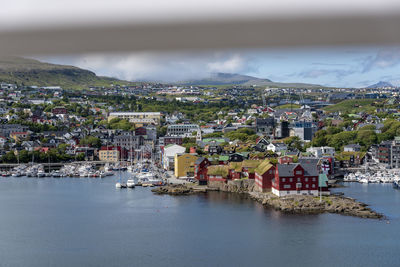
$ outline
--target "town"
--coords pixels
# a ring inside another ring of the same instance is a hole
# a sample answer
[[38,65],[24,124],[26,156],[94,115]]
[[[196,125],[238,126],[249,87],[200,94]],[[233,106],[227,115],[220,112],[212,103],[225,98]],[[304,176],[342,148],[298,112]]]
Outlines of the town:
[[[176,180],[191,181],[203,185],[240,179],[253,179],[261,191],[270,191],[279,196],[295,194],[318,195],[320,191],[328,193],[328,181],[338,180],[366,182],[397,182],[400,154],[400,121],[398,90],[390,87],[355,89],[310,88],[262,88],[255,86],[198,87],[155,84],[145,84],[134,86],[113,85],[101,88],[90,87],[83,90],[64,89],[60,86],[42,87],[1,83],[0,100],[0,133],[1,161],[3,165],[21,163],[46,163],[99,162],[124,166],[138,164],[144,160],[150,161],[168,177],[172,177]],[[10,176],[10,171],[5,168],[1,176]]]

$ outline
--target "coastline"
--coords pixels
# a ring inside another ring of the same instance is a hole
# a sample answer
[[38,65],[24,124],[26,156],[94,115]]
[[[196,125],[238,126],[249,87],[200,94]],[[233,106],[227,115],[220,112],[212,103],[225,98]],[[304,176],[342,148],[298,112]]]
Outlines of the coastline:
[[383,219],[384,215],[373,210],[366,204],[349,197],[336,195],[322,196],[322,202],[319,197],[302,195],[292,195],[284,197],[279,197],[269,192],[259,192],[255,186],[253,180],[236,180],[230,181],[226,184],[221,182],[212,182],[207,186],[179,185],[169,185],[158,187],[151,190],[154,194],[187,195],[201,193],[206,193],[209,191],[217,191],[240,194],[244,194],[263,205],[285,213],[300,214],[312,214],[333,213],[361,218],[378,219]]

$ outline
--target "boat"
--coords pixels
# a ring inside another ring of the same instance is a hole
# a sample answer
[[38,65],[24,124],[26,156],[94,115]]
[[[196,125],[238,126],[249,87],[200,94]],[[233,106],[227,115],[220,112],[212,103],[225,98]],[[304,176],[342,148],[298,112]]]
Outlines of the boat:
[[361,183],[366,183],[367,184],[371,182],[366,178],[363,178],[358,181]]
[[123,183],[119,182],[117,182],[115,186],[117,187],[115,188],[127,188],[127,185]]
[[135,183],[134,179],[128,179],[126,184],[127,188],[135,188],[136,183]]
[[400,180],[398,179],[396,180],[394,180],[393,183],[393,187],[396,189],[400,189]]

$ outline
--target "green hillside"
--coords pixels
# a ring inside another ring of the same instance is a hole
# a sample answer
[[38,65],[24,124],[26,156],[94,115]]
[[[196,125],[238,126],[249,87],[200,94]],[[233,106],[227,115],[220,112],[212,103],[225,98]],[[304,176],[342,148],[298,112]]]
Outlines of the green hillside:
[[345,100],[338,103],[337,104],[325,107],[324,110],[328,112],[345,112],[349,113],[368,112],[374,112],[377,108],[372,104],[378,100],[370,99],[351,99],[349,100]]
[[63,65],[59,65],[41,62],[37,60],[17,57],[0,58],[0,82],[13,83],[20,85],[52,86],[61,86],[65,88],[75,88],[77,89],[90,86],[108,86],[111,84],[134,84],[134,83],[111,78],[98,76],[93,72],[72,66]]

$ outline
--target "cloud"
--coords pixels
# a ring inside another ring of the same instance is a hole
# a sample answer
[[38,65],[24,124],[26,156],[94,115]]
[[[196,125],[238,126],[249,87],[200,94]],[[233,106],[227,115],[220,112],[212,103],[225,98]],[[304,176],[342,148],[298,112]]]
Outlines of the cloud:
[[311,69],[298,73],[297,75],[303,78],[311,78],[313,79],[318,78],[322,76],[326,76],[333,75],[337,78],[341,78],[355,73],[355,71],[353,70],[332,69]]
[[375,56],[369,56],[364,59],[362,72],[364,73],[370,71],[374,69],[383,69],[393,67],[399,64],[400,62],[400,48],[391,48],[389,49],[384,49],[377,52]]
[[314,62],[310,64],[312,65],[327,66],[347,66],[347,64],[339,63],[326,63]]
[[211,52],[193,53],[189,52],[177,53],[166,53],[140,52],[142,53],[118,54],[93,54],[76,56],[41,58],[42,60],[57,63],[68,64],[93,71],[99,75],[115,77],[121,79],[133,81],[154,81],[171,82],[203,78],[207,77],[212,73],[218,72],[239,73],[247,73],[257,71],[257,64],[250,54],[243,54],[236,52]]

